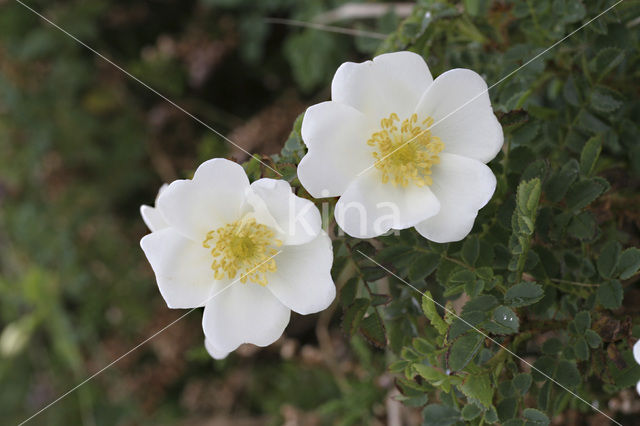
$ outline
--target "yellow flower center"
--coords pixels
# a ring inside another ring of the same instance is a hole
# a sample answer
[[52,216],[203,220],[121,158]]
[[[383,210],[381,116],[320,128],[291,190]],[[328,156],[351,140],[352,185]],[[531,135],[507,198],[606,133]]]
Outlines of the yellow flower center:
[[222,279],[226,275],[230,280],[240,274],[240,282],[245,283],[249,280],[263,286],[267,286],[267,273],[276,271],[277,267],[274,257],[278,251],[275,247],[282,245],[281,241],[274,238],[276,233],[265,225],[257,223],[255,218],[246,216],[241,219],[214,230],[208,232],[203,244],[204,248],[210,248],[214,259],[211,267],[214,272],[215,279]]
[[374,166],[382,172],[382,183],[390,182],[395,186],[407,187],[411,181],[419,187],[432,184],[431,171],[431,165],[439,163],[440,159],[437,154],[443,150],[444,145],[440,139],[432,134],[429,130],[434,121],[432,117],[427,117],[420,125],[416,125],[418,118],[415,114],[401,122],[396,113],[392,113],[389,117],[381,119],[381,130],[372,134],[367,144],[377,149],[372,153],[376,161]]

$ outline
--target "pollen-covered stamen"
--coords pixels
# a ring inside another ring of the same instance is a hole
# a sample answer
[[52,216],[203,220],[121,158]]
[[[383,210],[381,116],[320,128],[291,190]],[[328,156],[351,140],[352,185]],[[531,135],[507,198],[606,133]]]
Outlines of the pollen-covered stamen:
[[382,183],[390,182],[395,186],[407,187],[411,182],[419,186],[432,185],[431,166],[439,163],[440,159],[438,155],[444,148],[442,141],[431,133],[430,128],[433,124],[433,118],[429,117],[422,121],[421,125],[416,125],[418,120],[417,113],[401,122],[396,113],[392,113],[389,117],[381,119],[381,130],[372,134],[371,138],[367,141],[368,145],[377,148],[372,154],[376,161],[374,166],[382,172]]
[[211,253],[214,259],[211,265],[215,279],[222,279],[226,275],[230,280],[240,274],[240,281],[245,284],[248,280],[259,284],[263,286],[267,286],[267,272],[276,272],[277,266],[274,257],[278,252],[276,248],[283,244],[280,240],[275,239],[275,232],[265,225],[257,223],[254,217],[246,216],[241,219],[214,230],[208,232],[203,244],[204,248],[211,248]]

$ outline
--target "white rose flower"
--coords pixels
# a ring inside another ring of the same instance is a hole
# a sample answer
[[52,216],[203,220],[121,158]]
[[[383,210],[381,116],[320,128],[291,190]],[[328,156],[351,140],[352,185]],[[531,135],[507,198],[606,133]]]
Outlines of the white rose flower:
[[335,287],[330,274],[333,257],[331,241],[321,229],[320,213],[312,202],[295,196],[287,182],[273,179],[260,179],[251,184],[241,166],[228,160],[214,159],[201,164],[191,180],[176,180],[160,192],[155,207],[142,206],[141,213],[152,232],[141,239],[141,246],[154,271],[161,294],[170,308],[192,308],[204,306],[203,326],[206,338],[205,346],[214,358],[223,358],[244,342],[266,347],[278,339],[289,321],[291,310],[303,314],[315,313],[328,307],[335,297]]
[[308,152],[298,167],[299,180],[313,197],[341,196],[335,208],[336,222],[348,235],[361,238],[372,238],[393,229],[415,228],[424,237],[437,242],[448,242],[462,240],[471,230],[478,211],[489,201],[495,189],[496,179],[486,163],[495,157],[503,143],[503,131],[492,110],[485,81],[474,71],[454,68],[433,80],[426,63],[421,56],[409,51],[381,55],[364,63],[344,63],[338,68],[332,82],[332,100],[311,106],[305,113],[301,131]]

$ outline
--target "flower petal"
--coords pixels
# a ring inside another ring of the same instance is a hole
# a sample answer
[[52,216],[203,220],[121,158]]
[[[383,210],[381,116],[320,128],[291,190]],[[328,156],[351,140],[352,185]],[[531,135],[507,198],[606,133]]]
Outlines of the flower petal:
[[257,284],[249,283],[244,284],[237,281],[214,297],[206,304],[203,317],[203,327],[205,335],[213,347],[222,352],[229,352],[235,350],[240,344],[249,343],[260,346],[266,346],[277,340],[282,334],[290,319],[290,310],[286,307],[267,289]]
[[640,364],[640,340],[639,340],[634,344],[633,349],[633,353],[636,363]]
[[162,216],[159,210],[153,207],[146,205],[142,205],[140,208],[140,213],[142,217],[144,222],[151,232],[154,232],[165,228],[169,226]]
[[157,205],[166,221],[172,226],[188,237],[199,243],[206,237],[207,232],[239,218],[243,212],[246,190],[249,186],[249,181],[243,167],[231,161],[222,159],[212,159],[199,166],[194,175],[193,180],[178,180],[173,182],[159,196]]
[[336,205],[335,210],[335,217],[338,224],[347,234],[357,238],[370,238],[381,235],[392,229],[404,229],[412,226],[438,213],[440,206],[439,202],[428,186],[420,187],[410,184],[405,188],[388,183],[383,184],[378,170],[372,168],[358,177],[349,186]]
[[207,249],[185,237],[173,228],[166,228],[147,235],[141,239],[141,246],[154,271],[161,294],[170,308],[191,308],[203,306],[211,291],[218,285],[210,267],[212,260],[211,255]]
[[300,181],[307,191],[316,198],[337,196],[342,194],[351,180],[362,170],[370,166],[374,161],[371,149],[367,144],[368,139],[375,129],[369,125],[365,116],[360,112],[349,106],[335,102],[324,102],[311,106],[305,113],[301,129],[302,138],[308,148],[308,152],[303,158],[298,167],[297,173]]
[[421,120],[430,115],[435,121],[432,130],[433,134],[441,139],[444,144],[444,152],[467,156],[486,163],[495,157],[503,145],[503,134],[501,126],[493,113],[486,83],[477,73],[466,69],[453,69],[437,77],[422,97],[415,111]]
[[222,359],[226,358],[228,356],[229,352],[225,351],[222,351],[213,346],[209,340],[205,338],[204,344],[206,349],[212,358],[219,360]]
[[361,63],[344,62],[337,70],[332,82],[332,100],[349,105],[374,118],[377,122],[394,112],[402,118],[406,118],[411,115],[421,96],[433,80],[427,65],[421,56],[412,52],[404,51],[379,55],[372,60]]
[[319,210],[311,201],[296,196],[292,191],[290,184],[283,180],[263,178],[251,183],[251,189],[263,201],[271,216],[275,221],[284,244],[288,245],[305,244],[316,238],[321,230],[321,219]]
[[432,172],[433,183],[430,187],[440,202],[441,208],[439,213],[415,226],[416,230],[427,239],[440,243],[458,241],[464,238],[471,230],[479,209],[486,205],[495,191],[496,179],[490,168],[479,161],[454,154],[440,153],[440,164],[433,165]]
[[304,315],[318,312],[327,308],[335,298],[336,289],[330,273],[333,259],[333,254],[331,241],[327,234],[324,232],[312,241],[303,245],[283,247],[282,251],[277,258],[277,271],[270,274],[268,283],[266,287],[286,306],[296,312]]

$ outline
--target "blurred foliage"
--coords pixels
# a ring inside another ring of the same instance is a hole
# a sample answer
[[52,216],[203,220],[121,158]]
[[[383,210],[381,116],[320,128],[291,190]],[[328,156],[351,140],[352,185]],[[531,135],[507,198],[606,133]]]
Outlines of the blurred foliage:
[[[623,424],[639,414],[618,409],[640,376],[629,349],[640,334],[638,315],[640,168],[638,82],[640,1],[627,0],[535,60],[527,62],[613,4],[614,0],[465,1],[419,1],[409,17],[401,20],[391,12],[377,18],[339,21],[333,24],[390,34],[384,41],[265,23],[265,16],[311,21],[345,1],[223,0],[136,2],[91,0],[47,2],[34,0],[28,4],[225,135],[254,119],[290,91],[306,106],[329,97],[328,83],[340,62],[363,60],[383,51],[412,50],[424,56],[434,76],[454,67],[471,68],[488,80],[493,106],[505,129],[505,149],[490,164],[499,181],[495,196],[480,213],[470,236],[464,242],[441,245],[425,241],[411,229],[367,243],[336,234],[334,276],[339,287],[338,308],[312,318],[295,317],[282,341],[264,350],[246,349],[220,362],[211,361],[203,348],[199,315],[196,311],[34,419],[41,424],[184,423],[220,419],[253,419],[256,425],[294,419],[300,423],[385,424],[393,398],[403,402],[402,421],[412,425],[421,409],[425,425],[501,423],[511,425],[569,423],[568,416],[597,416],[592,409],[469,328],[473,325],[588,401],[595,401]],[[232,152],[223,140],[13,1],[0,2],[0,371],[0,409],[7,423],[19,423],[181,315],[165,307],[137,243],[146,231],[137,213],[140,202],[151,203],[161,182],[188,175],[200,161]],[[298,118],[279,155],[264,156],[306,197],[295,176],[295,167],[304,154]],[[256,155],[244,164],[252,179],[270,175]],[[362,254],[366,254],[398,275],[389,275]],[[443,310],[460,310],[464,322]],[[335,199],[318,206],[330,212]],[[397,277],[428,295],[424,298]]]

